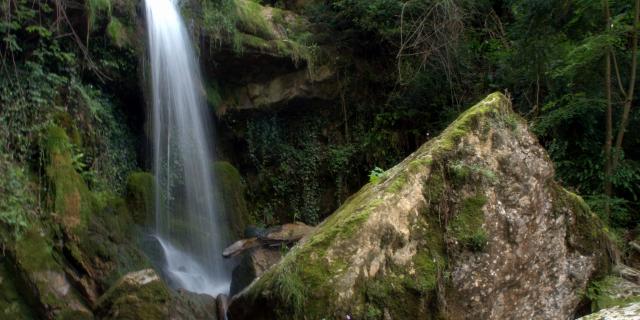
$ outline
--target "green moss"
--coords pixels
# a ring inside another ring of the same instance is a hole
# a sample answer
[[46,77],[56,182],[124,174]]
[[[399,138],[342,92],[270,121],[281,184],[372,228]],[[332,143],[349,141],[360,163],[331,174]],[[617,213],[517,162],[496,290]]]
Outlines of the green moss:
[[106,292],[98,301],[97,306],[98,314],[101,319],[138,319],[142,320],[165,319],[169,318],[168,314],[169,312],[168,305],[171,300],[170,292],[163,282],[158,280],[154,280],[146,284],[140,285],[133,285],[124,281],[120,281]]
[[66,226],[68,230],[75,230],[86,225],[93,208],[93,198],[81,176],[75,169],[73,164],[71,144],[68,137],[63,129],[57,126],[49,127],[44,145],[49,159],[49,164],[46,169],[46,174],[53,187],[54,207],[55,213],[61,217],[62,223]]
[[465,248],[475,251],[481,251],[486,244],[487,238],[486,232],[482,226],[484,222],[484,213],[482,209],[487,201],[486,197],[480,193],[474,196],[466,199],[462,202],[461,207],[453,219],[449,224],[448,229],[449,234],[460,242]]
[[102,14],[106,14],[107,16],[111,16],[111,0],[87,0],[85,4],[86,6],[88,21],[88,26],[91,30]]
[[601,257],[600,262],[602,264],[599,270],[607,270],[608,259],[604,257],[604,253],[609,251],[609,246],[613,246],[613,242],[607,237],[608,230],[596,214],[591,211],[587,203],[579,196],[563,188],[555,183],[552,183],[549,188],[554,192],[553,212],[557,215],[565,214],[569,211],[575,215],[575,219],[568,221],[568,226],[567,241],[570,246],[584,254],[597,254]]
[[135,223],[140,224],[150,223],[152,218],[152,214],[154,206],[154,178],[150,173],[144,172],[132,172],[127,179],[126,196],[126,202]]
[[589,287],[587,293],[587,297],[592,301],[592,312],[595,312],[599,310],[619,306],[623,306],[632,303],[636,303],[640,302],[640,296],[628,296],[624,297],[624,294],[621,295],[616,288],[622,282],[626,281],[626,280],[613,276],[607,276],[601,280],[592,282]]
[[426,156],[428,157],[412,160],[409,164],[409,172],[413,173],[417,172],[421,170],[425,167],[431,166],[433,162],[433,158],[430,156]]
[[400,173],[397,177],[396,176],[387,190],[392,193],[396,193],[400,191],[406,184],[408,179],[406,173]]
[[410,287],[419,292],[428,293],[436,289],[439,270],[445,266],[443,258],[437,253],[432,253],[418,252],[413,259],[413,266],[415,269],[415,274],[409,279],[412,281],[406,281],[408,287]]
[[36,315],[32,313],[32,309],[24,298],[20,293],[14,278],[14,271],[9,268],[6,261],[0,264],[0,318],[5,319],[13,319],[20,320],[37,319]]
[[67,313],[76,315],[75,319],[87,319],[88,313],[80,311],[72,311],[72,309],[80,310],[79,297],[73,286],[63,294],[55,286],[60,284],[50,282],[64,277],[64,270],[62,264],[62,258],[56,251],[51,242],[49,233],[42,227],[35,225],[15,244],[13,255],[13,264],[16,270],[15,274],[18,287],[28,300],[30,305],[37,306],[40,311],[43,305],[48,309],[55,310],[60,314]]
[[59,270],[60,268],[59,264],[55,261],[53,247],[45,233],[38,225],[36,225],[29,230],[15,243],[15,255],[16,263],[20,265],[22,269],[29,273],[48,270]]
[[454,182],[458,184],[463,184],[469,182],[469,179],[474,179],[478,180],[483,179],[488,182],[493,183],[497,183],[498,181],[497,175],[491,170],[481,165],[472,163],[473,164],[467,164],[462,161],[455,161],[449,165],[449,168],[453,178]]
[[120,21],[120,20],[115,17],[111,17],[111,19],[108,25],[106,30],[108,35],[110,39],[117,47],[122,48],[126,46],[130,43],[127,27],[124,26]]
[[54,116],[54,120],[56,124],[60,127],[64,129],[67,134],[69,138],[71,143],[75,145],[82,145],[82,138],[79,130],[75,127],[74,122],[70,114],[66,112],[57,112]]
[[[329,245],[341,239],[346,239],[352,237],[375,208],[382,204],[382,200],[368,197],[368,191],[374,184],[369,184],[358,193],[347,200],[345,204],[319,226],[316,233],[302,246],[294,247],[283,259],[280,263],[266,273],[254,284],[250,294],[250,299],[257,300],[264,298],[262,295],[266,296],[268,300],[282,302],[281,297],[291,297],[287,300],[297,299],[302,295],[303,306],[283,305],[274,306],[273,310],[285,319],[296,319],[297,312],[304,309],[304,314],[313,317],[326,315],[323,302],[334,297],[337,293],[328,279],[341,273],[348,267],[347,262],[339,259],[330,260],[325,259],[327,249]],[[277,292],[270,291],[276,281],[283,282],[280,277],[289,277],[284,282],[289,282],[287,286],[279,285]],[[296,266],[305,266],[300,269]],[[276,298],[271,297],[275,294]]]
[[255,223],[256,219],[250,216],[245,197],[245,187],[241,175],[235,167],[229,163],[220,161],[215,163],[213,168],[216,178],[220,198],[225,214],[228,218],[233,231],[238,237],[242,237],[246,226],[251,223]]
[[221,105],[222,101],[222,97],[220,93],[220,89],[217,84],[218,83],[213,82],[215,83],[209,83],[206,88],[206,95],[208,104],[214,108],[216,110]]
[[471,131],[479,129],[478,125],[482,122],[481,119],[487,117],[500,121],[504,115],[512,114],[510,102],[503,94],[497,92],[490,95],[486,98],[460,115],[444,132],[430,143],[425,144],[421,149],[427,148],[431,149],[432,155],[436,155],[454,150],[460,139],[466,135]]
[[268,40],[275,39],[275,32],[269,20],[268,21],[263,13],[263,6],[253,1],[247,0],[235,0],[236,13],[238,18],[237,23],[238,29],[246,33],[252,34]]

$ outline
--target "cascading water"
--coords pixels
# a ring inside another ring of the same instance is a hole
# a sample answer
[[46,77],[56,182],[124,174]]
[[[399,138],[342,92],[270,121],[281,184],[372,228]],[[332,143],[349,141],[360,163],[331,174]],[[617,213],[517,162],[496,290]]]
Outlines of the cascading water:
[[153,168],[156,180],[155,191],[155,235],[164,254],[163,272],[174,286],[194,292],[215,295],[229,292],[230,270],[229,262],[222,259],[222,250],[229,240],[224,218],[216,205],[215,197],[216,193],[211,166],[212,156],[212,130],[203,97],[203,87],[199,69],[190,38],[177,7],[177,0],[145,0],[152,92]]

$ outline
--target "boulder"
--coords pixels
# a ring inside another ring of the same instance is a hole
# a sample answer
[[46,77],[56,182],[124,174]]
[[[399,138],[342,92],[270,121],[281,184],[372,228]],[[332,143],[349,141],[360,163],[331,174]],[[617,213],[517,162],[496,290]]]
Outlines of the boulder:
[[180,289],[173,295],[173,301],[170,313],[170,319],[183,320],[196,320],[205,319],[209,320],[224,319],[224,318],[218,317],[218,311],[219,309],[217,299],[207,294],[199,294]]
[[138,271],[128,273],[119,280],[99,299],[96,310],[96,315],[101,319],[169,319],[171,296],[169,288],[162,281],[156,272],[152,269],[145,269]]
[[510,101],[500,93],[494,93],[464,113],[439,136],[429,141],[403,161],[364,187],[288,252],[285,257],[232,299],[228,313],[229,319],[320,319],[324,318],[385,319],[533,319],[568,319],[573,317],[590,280],[609,270],[609,259],[606,253],[610,243],[602,224],[580,197],[564,189],[554,181],[553,165],[545,151],[529,131],[525,122],[512,111]]
[[312,232],[315,228],[299,222],[275,226],[266,229],[260,229],[251,226],[245,229],[245,234],[253,235],[253,237],[239,240],[235,242],[223,251],[223,256],[227,258],[239,255],[245,251],[261,246],[280,247],[287,246],[296,242]]
[[592,314],[579,318],[577,320],[636,320],[640,319],[640,303],[631,303],[631,304],[604,309]]
[[99,299],[95,314],[98,319],[159,320],[167,319],[174,320],[190,320],[209,319],[214,320],[218,319],[216,299],[210,295],[193,293],[185,290],[171,291],[153,269],[145,269],[128,273],[120,279]]

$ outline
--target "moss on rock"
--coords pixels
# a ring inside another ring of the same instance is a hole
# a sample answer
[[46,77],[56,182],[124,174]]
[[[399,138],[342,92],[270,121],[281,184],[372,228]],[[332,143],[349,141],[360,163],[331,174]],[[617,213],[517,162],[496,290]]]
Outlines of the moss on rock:
[[157,274],[152,269],[147,269],[130,273],[122,278],[107,291],[98,301],[96,314],[102,319],[152,320],[159,319],[168,319],[170,310],[171,294],[169,288],[162,282]]
[[84,302],[67,277],[63,263],[63,258],[55,249],[51,241],[51,236],[48,230],[39,224],[34,224],[16,243],[11,255],[12,269],[19,292],[26,298],[28,302],[38,313],[42,317],[56,319],[91,319],[92,315],[88,307],[84,305]]
[[14,271],[9,268],[6,261],[3,261],[0,265],[0,318],[6,319],[25,320],[37,319],[36,315],[33,312],[32,308],[28,305],[26,300],[19,291],[15,279]]
[[132,172],[127,179],[126,194],[126,202],[135,223],[142,225],[148,223],[152,222],[152,216],[154,205],[154,177],[150,173],[144,172]]
[[451,235],[464,246],[474,251],[481,251],[487,243],[487,234],[482,225],[484,224],[484,215],[482,207],[486,204],[487,199],[483,194],[478,194],[471,197],[464,199],[458,212],[450,223],[448,227]]
[[84,228],[93,209],[93,198],[87,186],[80,175],[74,167],[73,152],[72,146],[67,135],[63,129],[57,126],[53,126],[48,129],[44,147],[49,159],[49,164],[46,169],[46,174],[51,183],[53,194],[53,208],[67,230],[72,232]]
[[[533,308],[553,317],[576,306],[581,298],[573,290],[559,302],[554,295],[539,294],[539,287],[557,287],[558,292],[566,292],[566,287],[585,287],[590,275],[601,268],[597,263],[604,258],[594,248],[585,245],[580,257],[574,258],[571,239],[565,239],[565,234],[578,233],[572,236],[596,246],[600,236],[591,236],[593,223],[598,218],[583,212],[587,210],[572,198],[555,193],[552,167],[546,154],[513,113],[509,100],[495,92],[464,113],[439,136],[425,144],[401,163],[385,172],[386,179],[366,185],[289,252],[283,259],[232,300],[229,311],[230,319],[264,319],[383,318],[409,319],[464,318],[470,314],[483,318],[519,315],[523,318],[531,318]],[[493,292],[502,292],[516,300],[533,295],[540,298],[526,301],[536,308],[522,307],[524,301],[510,305],[494,305]],[[532,264],[532,257],[524,257],[520,245],[527,248],[525,255],[544,252],[535,268],[546,268],[542,275],[537,271],[521,271]],[[550,202],[556,202],[570,226],[546,218],[552,217]],[[566,274],[565,263],[574,263],[584,271],[584,276],[573,278]],[[496,280],[496,273],[511,279],[527,278],[517,285]],[[501,169],[501,156],[509,161],[511,171]],[[512,292],[514,287],[529,289],[531,294]],[[492,143],[495,136],[502,137],[502,144]],[[559,265],[549,269],[548,264]]]
[[219,161],[214,163],[213,168],[215,175],[221,202],[225,213],[229,220],[232,230],[237,237],[241,238],[244,234],[244,230],[247,225],[255,222],[249,214],[245,198],[245,186],[241,176],[237,169],[228,162]]
[[595,312],[602,309],[606,309],[614,307],[622,306],[633,303],[640,303],[640,287],[636,284],[615,276],[608,276],[600,280],[592,282],[588,289],[587,296],[591,301],[592,311]]

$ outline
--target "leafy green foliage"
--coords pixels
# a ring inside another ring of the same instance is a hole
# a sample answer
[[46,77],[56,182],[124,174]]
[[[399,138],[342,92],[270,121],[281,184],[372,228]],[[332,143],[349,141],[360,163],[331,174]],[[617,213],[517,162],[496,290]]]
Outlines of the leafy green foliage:
[[[0,176],[4,177],[0,181],[0,194],[3,194],[0,198],[0,224],[2,232],[0,232],[1,242],[3,243],[14,238],[18,238],[29,225],[29,220],[37,215],[37,203],[33,188],[28,178],[26,170],[9,159],[5,154],[0,157]],[[7,238],[7,231],[12,238]]]
[[[254,209],[258,212],[254,215],[265,217],[265,224],[275,223],[275,215],[284,209],[288,211],[289,219],[313,224],[319,222],[320,191],[319,170],[322,160],[320,146],[316,137],[318,123],[312,119],[307,119],[291,128],[286,129],[278,123],[278,119],[274,117],[254,120],[248,124],[247,134],[249,145],[249,155],[253,164],[257,168],[260,187],[252,196],[260,198],[264,197],[264,201],[259,201]],[[297,133],[289,135],[284,132]]]
[[376,183],[382,179],[386,178],[385,177],[385,171],[382,169],[378,167],[374,167],[369,174],[369,182],[374,183]]

